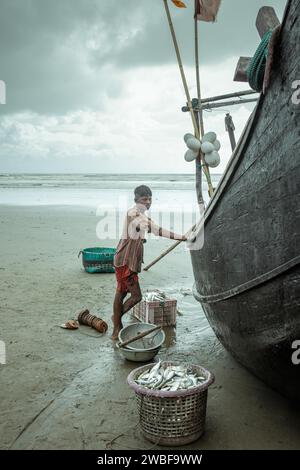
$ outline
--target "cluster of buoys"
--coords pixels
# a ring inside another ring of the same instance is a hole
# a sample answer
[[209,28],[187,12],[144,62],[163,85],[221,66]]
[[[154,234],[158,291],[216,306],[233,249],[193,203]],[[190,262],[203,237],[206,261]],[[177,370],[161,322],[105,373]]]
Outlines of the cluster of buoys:
[[213,168],[217,167],[220,163],[220,157],[219,152],[221,145],[219,141],[215,132],[209,132],[203,135],[202,140],[197,139],[194,135],[189,133],[184,135],[184,140],[188,148],[187,152],[186,152],[184,157],[187,162],[194,161],[197,157],[200,149],[204,155],[205,162],[208,166]]

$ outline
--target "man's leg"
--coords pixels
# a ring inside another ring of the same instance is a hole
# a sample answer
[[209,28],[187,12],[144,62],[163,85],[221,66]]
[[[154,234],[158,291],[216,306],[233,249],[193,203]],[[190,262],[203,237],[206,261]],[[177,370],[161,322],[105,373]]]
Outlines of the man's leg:
[[113,314],[112,318],[114,329],[113,327],[112,339],[117,340],[119,331],[121,330],[123,326],[122,323],[121,318],[123,314],[123,302],[127,294],[126,292],[121,292],[117,290],[115,294],[115,296],[113,306]]
[[127,284],[127,289],[130,294],[130,298],[123,303],[127,293],[122,293],[117,290],[115,296],[113,308],[114,308],[114,313],[112,318],[114,326],[113,332],[111,338],[117,341],[119,332],[123,327],[121,319],[123,315],[133,308],[137,303],[141,301],[142,297],[140,286],[137,280],[132,279],[128,279]]
[[123,315],[133,308],[136,304],[140,302],[142,298],[142,295],[139,283],[136,281],[137,282],[128,283],[128,289],[130,294],[131,294],[130,298],[125,301],[123,305],[122,311],[122,315]]

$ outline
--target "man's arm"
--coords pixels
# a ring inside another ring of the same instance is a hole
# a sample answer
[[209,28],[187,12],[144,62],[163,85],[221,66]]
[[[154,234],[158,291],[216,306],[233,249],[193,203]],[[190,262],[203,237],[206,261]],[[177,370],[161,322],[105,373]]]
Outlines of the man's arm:
[[165,238],[167,238],[181,241],[185,241],[188,239],[183,235],[179,235],[173,232],[160,227],[148,217],[148,233],[152,233],[156,235]]

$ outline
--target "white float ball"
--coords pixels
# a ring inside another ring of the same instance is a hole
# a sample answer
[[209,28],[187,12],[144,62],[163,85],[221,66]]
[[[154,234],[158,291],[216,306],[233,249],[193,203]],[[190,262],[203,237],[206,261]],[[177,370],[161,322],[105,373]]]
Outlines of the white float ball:
[[207,154],[213,152],[215,149],[214,145],[211,143],[207,141],[208,142],[203,142],[201,146],[201,149],[204,154]]
[[195,151],[189,150],[185,153],[184,157],[187,162],[191,162],[195,160],[197,157],[197,153],[193,152]]
[[201,147],[201,143],[197,138],[193,137],[193,138],[188,139],[186,143],[188,148],[193,151],[198,153]]
[[205,160],[208,166],[212,168],[213,168],[217,167],[220,163],[220,156],[218,152],[216,151],[214,151],[210,153],[205,155]]
[[195,137],[193,134],[189,133],[188,133],[184,135],[184,140],[186,144],[188,140],[192,138],[196,138]]
[[219,140],[217,140],[212,144],[214,145],[214,149],[217,151],[219,151],[221,147],[221,144]]
[[202,141],[205,142],[209,142],[214,143],[217,138],[217,136],[215,132],[210,132],[206,133],[203,137]]

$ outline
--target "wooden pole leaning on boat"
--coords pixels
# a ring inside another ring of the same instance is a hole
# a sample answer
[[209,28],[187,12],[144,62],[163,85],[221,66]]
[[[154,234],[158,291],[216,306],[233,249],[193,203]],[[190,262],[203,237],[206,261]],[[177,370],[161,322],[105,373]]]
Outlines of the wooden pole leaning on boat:
[[[195,115],[193,111],[192,102],[190,96],[182,62],[178,44],[173,24],[168,4],[168,0],[163,0],[167,16],[169,26],[176,54],[178,64],[187,101],[193,125],[196,138],[200,139],[200,134]],[[201,153],[201,158],[203,171],[206,177],[208,185],[208,189],[210,197],[212,197],[214,191],[211,180],[209,169],[204,159],[202,152]]]
[[143,269],[143,271],[147,271],[158,262],[168,254],[172,251],[181,243],[182,243],[182,240],[177,240],[173,245],[166,250],[159,256],[155,259]]
[[[144,268],[143,267],[143,271],[147,271],[153,266],[157,263],[172,251],[178,246],[182,243],[182,240],[178,240],[160,255],[156,258]],[[200,221],[191,228],[185,235],[186,238],[190,236],[192,232],[196,230],[198,226],[203,222],[201,221]]]

